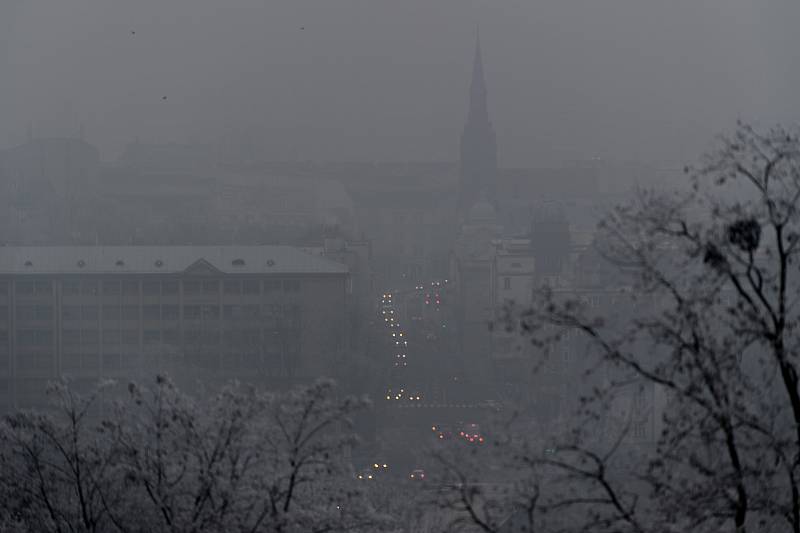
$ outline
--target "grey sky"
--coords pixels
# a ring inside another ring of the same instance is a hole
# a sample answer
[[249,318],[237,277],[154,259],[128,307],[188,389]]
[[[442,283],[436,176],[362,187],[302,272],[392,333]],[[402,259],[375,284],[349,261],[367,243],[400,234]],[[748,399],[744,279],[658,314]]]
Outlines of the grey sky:
[[267,140],[265,154],[272,159],[369,160],[455,160],[464,117],[476,22],[480,22],[490,101],[503,166],[549,164],[597,155],[609,158],[681,162],[702,150],[711,136],[741,117],[763,122],[800,120],[800,34],[794,29],[800,18],[800,2],[791,0],[0,0],[0,139],[4,145],[23,138],[30,122],[37,135],[65,135],[85,124],[88,138],[111,159],[125,143],[138,136],[144,140],[204,141],[246,131],[260,132]]

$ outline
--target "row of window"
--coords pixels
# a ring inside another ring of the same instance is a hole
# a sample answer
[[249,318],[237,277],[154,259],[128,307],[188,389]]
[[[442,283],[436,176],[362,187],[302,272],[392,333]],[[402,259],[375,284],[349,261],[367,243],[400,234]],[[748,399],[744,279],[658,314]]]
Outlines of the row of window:
[[[118,281],[106,281],[92,280],[65,280],[61,282],[62,294],[69,296],[80,295],[96,295],[101,293],[105,295],[138,295],[140,292],[145,295],[178,295],[180,285],[178,280],[151,281],[128,280]],[[184,294],[199,294],[218,295],[221,287],[225,294],[259,294],[263,291],[268,292],[282,291],[289,292],[297,292],[302,288],[299,280],[256,280],[227,280],[222,283],[218,280],[184,280],[183,285]],[[51,281],[16,281],[16,294],[21,295],[51,295],[53,290]],[[0,296],[8,294],[9,287],[7,282],[0,282]]]
[[[283,337],[280,331],[268,329],[263,331],[258,328],[247,328],[221,331],[218,330],[191,329],[183,331],[183,342],[190,344],[217,345],[222,342],[227,345],[258,345],[264,342],[270,343],[279,340]],[[68,329],[62,331],[62,343],[66,346],[98,346],[100,341],[100,331],[93,329]],[[20,347],[43,346],[51,346],[53,342],[53,331],[49,329],[22,329],[17,332],[17,342]],[[159,344],[176,345],[180,344],[181,338],[180,330],[174,328],[161,330],[142,330],[142,342],[146,345]],[[104,345],[139,345],[139,330],[127,329],[104,329],[102,332]]]
[[[208,319],[215,320],[221,316],[225,319],[243,319],[276,318],[286,313],[290,314],[299,312],[295,306],[285,306],[278,304],[261,306],[257,304],[251,305],[195,305],[183,305],[183,317],[188,320]],[[132,305],[102,305],[104,320],[139,320],[140,316],[146,320],[180,320],[180,307],[176,305],[160,304],[140,306]],[[19,321],[48,321],[53,319],[53,307],[48,305],[17,305],[16,316]],[[61,308],[62,320],[98,320],[100,307],[96,305],[66,305]],[[8,307],[0,307],[0,321],[4,322],[8,321]]]
[[[268,366],[262,368],[270,374],[279,371],[285,362],[280,352],[267,352],[262,355],[257,353],[237,353],[221,355],[198,353],[185,356],[186,361],[198,363],[205,363],[205,366],[220,366],[224,369],[250,369],[261,368],[263,364]],[[104,370],[112,370],[130,368],[135,368],[141,364],[158,364],[159,360],[164,363],[168,363],[173,357],[168,355],[142,358],[137,354],[104,354],[102,358]],[[61,358],[61,370],[66,373],[82,370],[87,371],[100,371],[100,357],[96,354],[72,354]],[[50,369],[53,364],[52,360],[44,360],[38,365],[39,369]],[[274,368],[275,364],[279,368]]]
[[[50,281],[21,281],[16,283],[16,293],[22,295],[52,295],[52,285]],[[4,284],[6,294],[9,289]]]
[[[197,352],[176,358],[174,354],[153,354],[143,355],[136,353],[98,354],[84,353],[64,354],[60,359],[60,371],[67,374],[86,372],[95,373],[100,371],[102,362],[103,371],[128,370],[151,366],[188,363],[204,367],[224,370],[247,370],[251,372],[256,369],[268,375],[285,375],[293,365],[296,355],[288,353],[284,354],[279,350],[267,350],[262,353],[256,352],[234,352],[223,354]],[[55,370],[55,361],[50,354],[31,354],[17,363],[17,372],[23,376],[50,374]],[[3,397],[9,394],[7,381],[3,380],[5,385],[0,387],[0,405]],[[21,403],[25,402],[21,397],[27,391],[19,390],[17,399]],[[36,398],[40,400],[45,396],[40,393]]]

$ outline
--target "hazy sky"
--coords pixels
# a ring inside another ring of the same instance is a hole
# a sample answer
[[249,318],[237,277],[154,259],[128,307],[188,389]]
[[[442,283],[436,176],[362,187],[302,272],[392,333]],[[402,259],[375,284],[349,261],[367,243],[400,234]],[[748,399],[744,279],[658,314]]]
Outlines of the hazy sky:
[[266,138],[265,155],[273,159],[370,160],[455,160],[464,117],[476,23],[480,23],[490,102],[503,166],[544,165],[596,155],[617,159],[682,161],[693,157],[715,133],[731,126],[737,117],[767,122],[800,120],[800,2],[793,0],[0,0],[0,139],[3,145],[23,139],[30,123],[37,135],[75,134],[83,122],[88,137],[109,160],[131,139],[187,142],[258,132]]

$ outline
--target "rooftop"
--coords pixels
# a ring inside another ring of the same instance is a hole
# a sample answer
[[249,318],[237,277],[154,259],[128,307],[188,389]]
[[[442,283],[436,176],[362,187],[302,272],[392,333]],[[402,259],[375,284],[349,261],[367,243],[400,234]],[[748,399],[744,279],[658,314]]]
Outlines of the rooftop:
[[10,247],[0,246],[0,274],[179,274],[195,268],[204,268],[230,274],[346,274],[348,270],[346,266],[290,246],[66,246]]

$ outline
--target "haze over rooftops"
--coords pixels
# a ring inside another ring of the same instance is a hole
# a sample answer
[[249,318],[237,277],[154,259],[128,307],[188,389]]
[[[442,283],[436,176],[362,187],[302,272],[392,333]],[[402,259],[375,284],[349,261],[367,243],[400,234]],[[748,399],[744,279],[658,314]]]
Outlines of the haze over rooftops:
[[290,246],[267,245],[263,246],[53,246],[31,247],[0,247],[0,274],[180,274],[196,264],[206,264],[223,273],[234,274],[345,274],[349,271],[346,266]]

